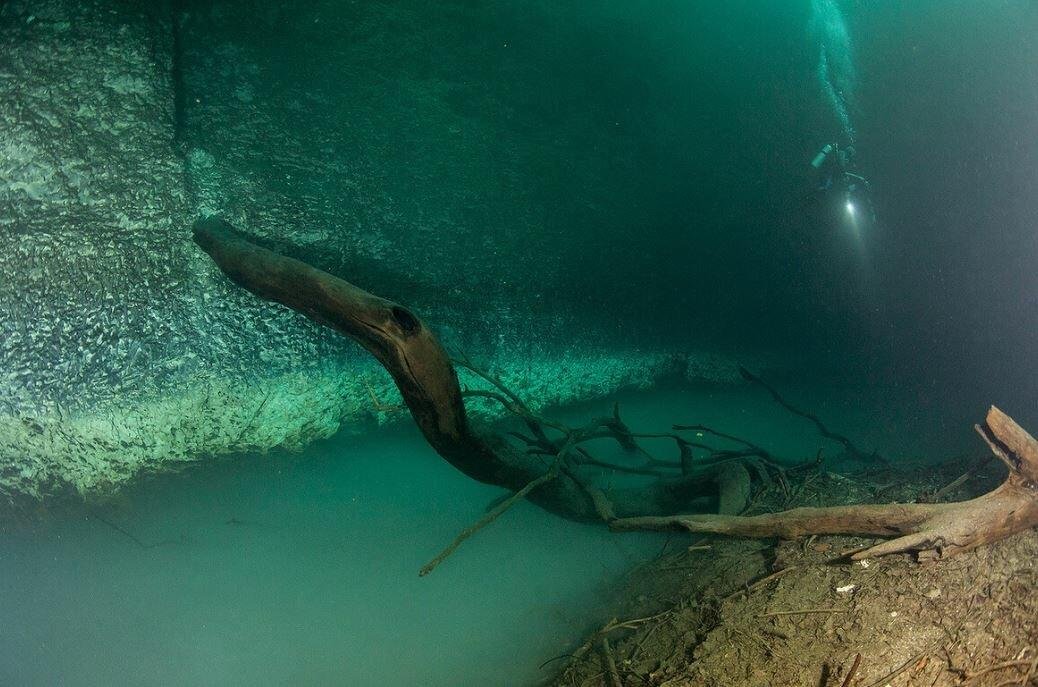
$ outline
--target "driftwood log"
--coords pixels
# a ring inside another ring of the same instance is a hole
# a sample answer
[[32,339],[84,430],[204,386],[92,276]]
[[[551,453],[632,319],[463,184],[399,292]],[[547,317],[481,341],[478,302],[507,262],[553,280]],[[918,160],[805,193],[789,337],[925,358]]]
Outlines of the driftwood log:
[[[846,534],[895,538],[853,555],[854,559],[913,550],[925,559],[951,556],[1038,525],[1038,442],[1001,411],[993,407],[978,432],[1010,470],[1002,486],[978,498],[961,503],[864,505],[799,509],[764,515],[738,517],[750,493],[751,473],[766,480],[771,470],[782,480],[784,472],[764,450],[748,442],[699,426],[675,426],[675,430],[695,429],[742,442],[745,450],[712,452],[707,459],[694,460],[691,448],[709,448],[688,442],[678,434],[635,434],[622,421],[618,411],[577,428],[565,427],[537,415],[499,381],[464,361],[458,362],[482,376],[495,389],[462,391],[454,364],[432,332],[406,307],[369,293],[337,277],[253,243],[220,218],[210,217],[194,224],[195,241],[233,281],[262,298],[281,303],[357,341],[377,359],[392,376],[412,416],[428,443],[447,461],[472,479],[509,489],[514,494],[496,505],[480,523],[466,531],[422,573],[429,571],[458,544],[521,497],[569,519],[606,521],[614,530],[675,530],[757,538],[792,538],[814,534]],[[518,445],[492,429],[475,426],[466,415],[464,397],[477,396],[495,400],[525,423],[530,435],[514,434],[525,446]],[[582,444],[600,438],[613,439],[628,451],[645,453],[645,466],[633,469],[597,461]],[[648,485],[602,491],[587,474],[588,466],[613,468],[659,477]],[[657,461],[639,448],[638,438],[672,438],[681,453],[679,461]],[[686,514],[692,501],[710,496],[717,514]],[[852,452],[865,456],[844,438],[832,434]],[[816,417],[794,410],[826,431]]]
[[[583,465],[599,465],[581,445],[593,439],[612,438],[629,451],[637,448],[634,435],[621,421],[618,410],[610,417],[596,419],[581,428],[567,428],[538,417],[497,380],[487,377],[498,389],[468,393],[496,399],[525,422],[533,437],[523,437],[527,446],[518,446],[490,429],[477,427],[467,416],[455,366],[431,330],[406,307],[371,294],[342,279],[248,241],[224,220],[212,216],[194,224],[194,240],[234,282],[263,298],[283,304],[357,341],[388,370],[426,441],[453,466],[477,481],[524,493],[528,500],[568,519],[609,521],[625,516],[687,512],[693,500],[706,496],[720,504],[719,512],[738,513],[744,506],[750,490],[750,475],[742,461],[752,459],[748,452],[682,470],[677,462],[675,474],[645,486],[611,490],[608,497],[580,474]],[[662,466],[650,465],[644,469],[653,475],[667,472]],[[675,434],[674,438],[685,456],[689,445]],[[562,436],[550,439],[549,429]],[[532,483],[536,488],[524,491]]]
[[821,508],[799,508],[781,512],[748,517],[702,514],[667,517],[644,517],[614,520],[610,524],[614,530],[652,529],[677,529],[700,533],[711,533],[742,537],[794,539],[805,535],[826,534],[868,535],[894,538],[853,554],[854,560],[909,551],[917,552],[921,561],[945,558],[1003,538],[1038,525],[1038,442],[1000,409],[991,406],[983,425],[976,425],[977,431],[1009,471],[1007,479],[996,489],[970,501],[942,504],[855,505]]

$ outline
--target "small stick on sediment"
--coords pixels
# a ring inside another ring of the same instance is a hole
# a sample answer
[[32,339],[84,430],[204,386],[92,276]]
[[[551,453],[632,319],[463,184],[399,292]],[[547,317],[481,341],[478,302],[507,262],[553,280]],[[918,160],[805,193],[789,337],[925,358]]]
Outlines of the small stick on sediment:
[[521,489],[486,513],[479,521],[464,530],[439,554],[419,570],[419,575],[423,577],[430,573],[445,559],[450,555],[468,538],[484,527],[488,525],[534,489],[556,477],[558,473],[558,468],[554,468],[530,482]]
[[790,566],[762,578],[742,589],[737,590],[728,595],[724,600],[728,600],[740,594],[746,594],[796,569],[798,566]]
[[611,687],[624,687],[618,672],[615,661],[613,657],[610,645],[607,637],[602,637],[601,642],[601,649],[606,665],[607,670],[610,677]]
[[862,657],[860,653],[857,653],[851,667],[842,683],[841,687],[850,687],[853,679],[859,667]]

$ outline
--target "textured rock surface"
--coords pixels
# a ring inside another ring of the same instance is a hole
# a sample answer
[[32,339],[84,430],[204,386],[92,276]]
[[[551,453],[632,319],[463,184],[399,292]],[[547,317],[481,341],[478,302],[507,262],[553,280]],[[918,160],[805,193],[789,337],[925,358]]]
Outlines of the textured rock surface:
[[[193,213],[186,202],[183,161],[174,148],[173,46],[169,8],[160,3],[54,2],[6,2],[0,16],[0,39],[6,48],[0,58],[0,253],[2,332],[0,395],[0,489],[38,495],[70,487],[83,492],[123,481],[141,468],[247,446],[265,447],[332,433],[350,400],[337,393],[350,362],[348,345],[291,313],[257,302],[228,284],[193,246],[188,229]],[[281,392],[265,406],[270,422],[246,426],[242,417],[263,400],[273,385]]]
[[119,12],[97,3],[5,3],[0,28],[4,50],[0,57],[0,207],[3,327],[4,399],[8,410],[33,410],[41,406],[88,407],[151,382],[160,384],[175,368],[192,336],[170,316],[191,298],[186,283],[192,278],[191,261],[181,229],[185,216],[181,165],[171,148],[172,113],[167,80],[170,45],[148,14]]

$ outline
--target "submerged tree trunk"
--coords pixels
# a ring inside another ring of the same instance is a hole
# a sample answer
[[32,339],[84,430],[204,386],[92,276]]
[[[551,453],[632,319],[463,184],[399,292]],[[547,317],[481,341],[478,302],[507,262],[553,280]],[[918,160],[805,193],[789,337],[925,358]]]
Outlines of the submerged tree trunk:
[[[285,305],[357,341],[389,371],[424,438],[444,458],[467,476],[517,493],[498,512],[522,495],[545,509],[571,519],[607,521],[616,530],[671,529],[749,537],[793,538],[813,534],[854,534],[896,538],[856,554],[854,558],[917,550],[924,559],[950,556],[1038,525],[1038,442],[998,409],[992,407],[979,433],[1010,470],[1009,478],[997,489],[971,501],[949,504],[901,504],[806,508],[749,517],[738,516],[749,496],[750,478],[746,464],[761,472],[769,456],[757,447],[727,454],[706,465],[691,461],[690,444],[677,435],[645,435],[673,437],[681,451],[681,477],[662,478],[644,487],[602,491],[580,473],[581,465],[601,465],[580,444],[594,438],[612,438],[629,450],[638,450],[635,436],[620,420],[619,414],[594,420],[583,428],[569,429],[537,417],[512,393],[497,383],[499,391],[467,392],[496,399],[525,422],[533,437],[522,437],[528,446],[520,447],[491,430],[474,428],[467,417],[455,366],[433,333],[406,307],[373,295],[337,277],[249,242],[224,221],[214,217],[199,221],[194,228],[195,240],[233,281],[257,295]],[[706,494],[715,497],[721,514],[685,514],[691,501]],[[548,438],[546,426],[563,434],[557,439]]]
[[[576,474],[576,467],[568,460],[580,441],[604,434],[622,440],[625,435],[617,428],[618,418],[597,420],[556,446],[556,455],[546,455],[516,446],[490,430],[475,428],[467,417],[455,367],[434,334],[406,307],[366,292],[344,280],[299,261],[261,247],[241,237],[232,226],[215,216],[195,223],[194,240],[235,283],[263,298],[281,303],[357,341],[377,359],[391,375],[415,421],[428,443],[452,465],[474,480],[516,491],[554,470],[553,476],[528,493],[528,499],[548,510],[574,520],[608,520],[617,517],[686,511],[693,498],[720,493],[729,510],[737,513],[745,499],[744,475],[719,465],[701,467],[676,479],[664,479],[644,488],[613,490],[607,497]],[[733,474],[738,482],[729,484]]]

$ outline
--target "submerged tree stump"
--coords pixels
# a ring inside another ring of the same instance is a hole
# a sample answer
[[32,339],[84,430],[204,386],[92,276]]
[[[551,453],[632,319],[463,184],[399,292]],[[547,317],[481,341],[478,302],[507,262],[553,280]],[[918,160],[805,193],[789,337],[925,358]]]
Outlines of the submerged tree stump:
[[614,530],[675,529],[743,537],[791,539],[808,535],[832,534],[865,535],[895,538],[853,554],[854,560],[914,550],[922,561],[948,557],[1038,526],[1038,442],[1000,409],[991,406],[984,424],[975,427],[993,452],[1008,468],[1009,476],[998,488],[972,500],[945,504],[914,504],[858,505],[822,508],[799,508],[782,512],[748,517],[702,514],[661,517],[644,517],[613,520],[611,526]]

